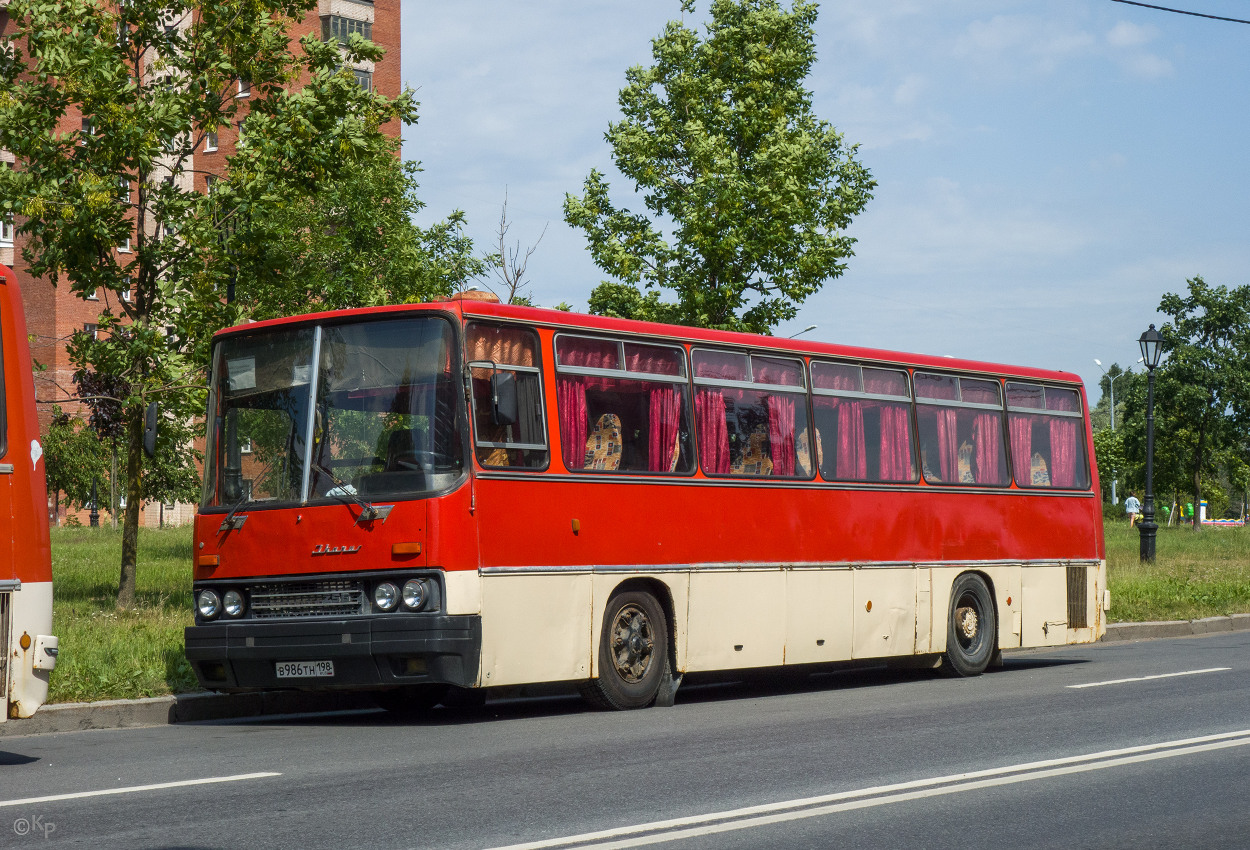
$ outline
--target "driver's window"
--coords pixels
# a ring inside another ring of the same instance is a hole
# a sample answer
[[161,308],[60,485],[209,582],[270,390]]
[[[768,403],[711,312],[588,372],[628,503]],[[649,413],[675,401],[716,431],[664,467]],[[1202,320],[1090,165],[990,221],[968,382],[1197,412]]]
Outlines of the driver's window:
[[548,446],[544,421],[541,374],[537,335],[530,329],[472,322],[466,332],[466,361],[469,367],[472,390],[476,459],[482,467],[546,468],[548,462]]

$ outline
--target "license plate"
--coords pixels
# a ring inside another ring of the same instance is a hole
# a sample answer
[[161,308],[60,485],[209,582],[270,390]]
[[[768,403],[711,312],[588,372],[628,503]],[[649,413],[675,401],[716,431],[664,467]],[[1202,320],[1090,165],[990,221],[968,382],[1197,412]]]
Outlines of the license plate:
[[320,660],[316,661],[296,661],[276,662],[276,677],[280,679],[285,678],[334,677],[334,671],[333,662],[329,660]]

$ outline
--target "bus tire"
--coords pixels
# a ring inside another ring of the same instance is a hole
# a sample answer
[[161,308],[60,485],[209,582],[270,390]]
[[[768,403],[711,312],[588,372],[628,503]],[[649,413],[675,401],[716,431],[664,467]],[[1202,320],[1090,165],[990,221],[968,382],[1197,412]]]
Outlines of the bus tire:
[[998,629],[992,595],[984,579],[976,573],[965,573],[957,578],[952,587],[948,626],[947,645],[942,670],[950,675],[964,677],[980,675],[987,667],[996,649]]
[[413,717],[425,714],[441,703],[448,693],[448,686],[439,684],[428,684],[424,685],[412,685],[391,689],[372,692],[371,696],[375,704],[388,712],[398,716]]
[[604,709],[627,710],[647,707],[654,702],[664,677],[668,674],[668,625],[662,607],[653,595],[644,591],[629,591],[612,595],[605,610],[598,654],[598,677],[582,684],[581,693],[591,703]]

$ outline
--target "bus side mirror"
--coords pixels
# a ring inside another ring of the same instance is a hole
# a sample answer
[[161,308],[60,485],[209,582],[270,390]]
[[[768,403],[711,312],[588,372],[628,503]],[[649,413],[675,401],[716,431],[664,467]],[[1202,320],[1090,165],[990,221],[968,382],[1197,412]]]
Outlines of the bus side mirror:
[[497,371],[493,372],[491,380],[492,398],[491,420],[493,424],[503,426],[515,424],[519,418],[519,412],[515,374],[511,372],[501,372]]
[[148,458],[153,458],[155,454],[159,414],[158,403],[154,401],[148,404],[145,414],[145,424],[143,438],[143,446],[145,454]]

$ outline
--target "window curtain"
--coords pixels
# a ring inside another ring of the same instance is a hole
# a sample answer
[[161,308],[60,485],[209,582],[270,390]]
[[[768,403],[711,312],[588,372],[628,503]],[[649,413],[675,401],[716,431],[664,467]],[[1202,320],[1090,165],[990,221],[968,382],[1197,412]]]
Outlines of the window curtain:
[[770,455],[773,463],[773,475],[791,477],[795,475],[795,403],[793,399],[769,394],[766,400],[768,410]]
[[1000,462],[1002,451],[1001,427],[999,414],[991,413],[977,413],[974,418],[973,431],[976,466],[974,473],[976,484],[999,484],[1002,478]]
[[910,481],[913,477],[911,449],[909,409],[904,405],[884,404],[880,407],[881,432],[880,437],[880,480],[891,481]]
[[934,408],[939,454],[939,469],[942,482],[959,482],[957,421],[957,411],[949,408]]
[[700,463],[705,473],[712,474],[728,474],[730,470],[729,444],[723,393],[719,390],[699,389],[696,396],[696,418],[698,438],[698,451]]
[[649,438],[648,469],[653,472],[668,472],[673,469],[677,452],[676,440],[680,423],[681,407],[681,398],[679,388],[671,386],[652,387],[649,394]]
[[[1050,474],[1053,487],[1073,488],[1076,483],[1077,435],[1078,420],[1064,417],[1051,417],[1049,423],[1049,431],[1051,454]],[[1076,410],[1072,399],[1058,393],[1047,393],[1048,407],[1055,410],[1066,411]]]
[[581,469],[585,468],[584,453],[589,429],[585,379],[579,376],[557,376],[557,405],[558,409],[561,441],[566,467],[570,469]]
[[1032,486],[1032,420],[1029,416],[1011,414],[1008,418],[1009,430],[1015,480],[1019,486]]
[[867,480],[866,451],[863,416],[863,402],[857,400],[837,399],[836,404],[838,415],[838,443],[835,475],[840,480]]

